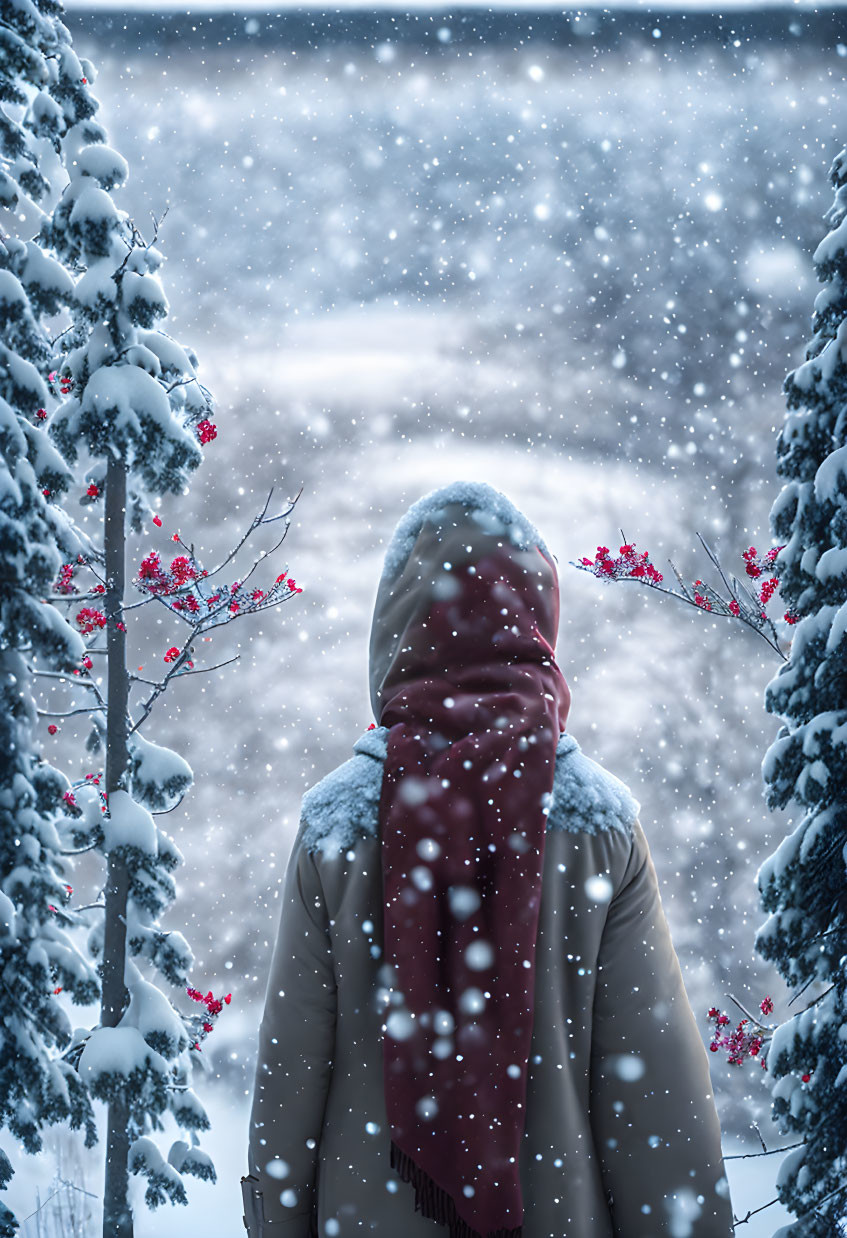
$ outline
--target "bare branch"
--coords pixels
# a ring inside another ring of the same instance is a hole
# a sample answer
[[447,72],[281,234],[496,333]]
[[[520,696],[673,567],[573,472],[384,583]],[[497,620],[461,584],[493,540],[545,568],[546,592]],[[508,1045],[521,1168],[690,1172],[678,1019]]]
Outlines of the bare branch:
[[158,810],[151,813],[152,816],[166,815],[176,810],[181,804],[185,796],[185,792],[176,803],[169,808],[164,810]]
[[758,1027],[765,1031],[773,1032],[774,1028],[762,1023],[745,1008],[742,1003],[737,1000],[732,994],[725,994],[743,1013],[746,1017]]
[[101,712],[104,707],[100,705],[90,705],[67,711],[49,711],[38,708],[36,712],[39,717],[68,717],[80,714],[87,714],[93,712]]
[[[205,673],[219,669],[232,663],[238,660],[241,655],[234,655],[233,657],[222,662],[206,667],[183,668],[178,677],[181,679],[190,675]],[[145,684],[158,689],[162,691],[167,685],[166,681],[155,681],[133,674],[130,677],[131,681]],[[244,613],[255,613],[254,611]]]
[[[693,603],[693,600],[690,595],[686,584],[674,563],[669,559],[668,561],[676,578],[683,596],[685,599]],[[671,593],[674,591],[667,591]]]
[[[743,613],[737,616],[727,610],[717,611],[706,611],[691,598],[674,590],[666,588],[647,579],[629,576],[621,576],[613,579],[618,583],[625,583],[629,582],[678,599],[694,607],[699,611],[709,614],[716,618],[736,619],[749,627],[761,637],[784,661],[788,661],[788,655],[761,629],[744,617]],[[591,571],[586,565],[570,561],[572,566],[584,571]],[[685,590],[685,585],[677,574],[681,587]],[[671,566],[676,573],[673,563]]]
[[85,678],[81,675],[76,676],[60,672],[42,670],[31,668],[31,673],[42,677],[66,681],[70,684],[87,688],[94,693],[101,708],[106,709],[106,702],[97,684],[89,678]]
[[804,1141],[801,1140],[796,1143],[779,1148],[772,1149],[754,1153],[738,1154],[726,1156],[722,1156],[721,1160],[725,1161],[737,1159],[746,1159],[762,1157],[788,1151],[793,1149],[802,1145]]
[[[190,676],[205,673],[216,670],[229,665],[239,660],[241,654],[237,654],[232,657],[222,662],[206,667],[195,667],[182,670],[179,676],[180,679]],[[256,613],[251,611],[245,613]]]
[[748,1211],[745,1217],[740,1219],[735,1218],[733,1221],[733,1228],[735,1228],[739,1225],[746,1223],[756,1214],[775,1204],[780,1202],[779,1198],[777,1197],[756,1209]]
[[[217,567],[208,572],[203,579],[207,581],[216,575],[233,560],[240,549],[255,530],[263,524],[270,524],[281,518],[286,518],[292,511],[302,492],[302,488],[287,510],[273,517],[265,517],[273,494],[273,487],[272,487],[260,513],[253,518],[250,525],[238,542]],[[278,544],[284,540],[285,534]]]
[[720,575],[725,587],[732,597],[735,597],[720,562],[718,557],[697,530],[696,534],[710,559]]
[[97,692],[97,685],[90,681],[79,676],[67,673],[43,670],[32,667],[27,668],[33,676],[63,681],[77,686],[83,686]]

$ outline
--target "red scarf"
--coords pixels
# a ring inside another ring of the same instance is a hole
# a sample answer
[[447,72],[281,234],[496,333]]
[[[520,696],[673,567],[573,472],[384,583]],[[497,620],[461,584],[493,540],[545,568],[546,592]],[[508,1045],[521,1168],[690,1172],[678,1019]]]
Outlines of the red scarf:
[[525,1123],[528,1062],[533,1022],[536,943],[546,825],[545,805],[552,788],[556,746],[568,714],[571,693],[554,659],[559,603],[556,567],[538,547],[522,550],[461,514],[437,532],[425,525],[412,554],[393,594],[404,625],[380,693],[380,723],[389,729],[380,807],[385,959],[394,969],[392,988],[403,1000],[387,1006],[383,1045],[385,1097],[391,1135],[391,1165],[415,1190],[415,1208],[448,1226],[451,1238],[520,1238],[523,1212],[518,1160]]

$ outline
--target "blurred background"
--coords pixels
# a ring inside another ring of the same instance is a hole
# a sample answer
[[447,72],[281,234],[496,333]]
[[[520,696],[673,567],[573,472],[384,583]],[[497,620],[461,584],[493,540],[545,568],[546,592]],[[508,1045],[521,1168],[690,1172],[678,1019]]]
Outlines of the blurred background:
[[[216,398],[218,433],[188,494],[161,505],[162,527],[134,540],[134,563],[179,532],[210,568],[236,543],[273,488],[273,512],[302,490],[285,544],[255,577],[262,588],[287,566],[304,592],[279,609],[228,626],[199,652],[197,665],[239,655],[236,665],[175,684],[143,733],[188,758],[197,783],[165,823],[185,856],[179,898],[164,925],[185,931],[196,953],[195,985],[234,994],[204,1052],[210,1080],[197,1086],[210,1115],[220,1185],[194,1184],[190,1209],[139,1215],[139,1236],[241,1233],[239,1177],[246,1169],[247,1100],[282,879],[304,789],[343,760],[370,721],[366,643],[383,550],[397,520],[422,493],[458,477],[487,481],[508,494],[534,521],[558,558],[563,603],[557,657],[573,693],[569,727],[586,753],[625,781],[638,799],[690,998],[707,1044],[711,1004],[735,1014],[730,992],[752,1011],[767,992],[786,1018],[785,986],[752,950],[760,922],[755,872],[791,825],[762,801],[760,762],[779,725],[763,708],[763,689],[781,663],[760,637],[636,585],[602,583],[570,562],[633,541],[665,573],[717,582],[696,535],[700,532],[736,574],[745,548],[769,549],[768,511],[780,488],[774,465],[784,374],[802,359],[816,287],[811,258],[832,196],[826,171],[845,141],[847,30],[843,8],[513,9],[173,10],[66,5],[76,51],[94,62],[101,120],[132,172],[116,199],[150,240],[155,215],[170,313],[161,327],[198,354],[200,378]],[[733,1068],[717,1053],[710,1063],[728,1154],[779,1143],[757,1063]],[[771,1199],[778,1157],[732,1163],[733,1202],[738,1215]],[[39,1161],[22,1160],[8,1199],[14,1208],[44,1189],[64,1146],[56,1135]],[[180,633],[146,607],[133,631],[140,665],[156,663]],[[79,760],[87,728],[67,720],[55,754],[76,777],[95,767]],[[749,1223],[748,1238],[774,1232],[778,1208]],[[266,550],[278,525],[247,543]]]

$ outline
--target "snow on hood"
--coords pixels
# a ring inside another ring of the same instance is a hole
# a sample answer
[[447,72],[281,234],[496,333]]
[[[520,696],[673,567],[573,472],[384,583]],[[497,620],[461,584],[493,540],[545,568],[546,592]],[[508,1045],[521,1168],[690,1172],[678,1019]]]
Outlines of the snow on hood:
[[538,550],[552,563],[551,553],[535,527],[507,497],[486,483],[458,481],[430,492],[413,504],[397,525],[386,550],[374,608],[369,648],[369,675],[370,697],[375,719],[380,720],[382,688],[395,661],[403,650],[403,635],[414,620],[425,613],[434,598],[447,595],[438,591],[452,585],[442,569],[445,560],[455,566],[481,554],[480,540],[507,540],[519,556],[523,551],[534,558]]

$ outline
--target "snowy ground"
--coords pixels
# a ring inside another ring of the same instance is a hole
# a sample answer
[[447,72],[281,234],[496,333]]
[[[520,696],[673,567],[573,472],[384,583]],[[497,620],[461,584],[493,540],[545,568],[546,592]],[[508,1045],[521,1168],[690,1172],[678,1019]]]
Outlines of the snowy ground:
[[[138,1182],[133,1180],[134,1203],[136,1211],[135,1238],[191,1238],[201,1234],[208,1238],[232,1238],[244,1232],[241,1216],[240,1175],[247,1171],[242,1165],[247,1136],[248,1105],[230,1101],[226,1106],[218,1105],[216,1127],[204,1144],[215,1160],[219,1176],[218,1184],[189,1182],[189,1208],[163,1207],[152,1213],[144,1207]],[[726,1162],[735,1217],[741,1218],[775,1198],[774,1184],[782,1156],[773,1155]],[[778,1226],[786,1223],[791,1217],[780,1204],[776,1203],[751,1218],[740,1231],[748,1238],[771,1238]],[[75,1181],[97,1194],[100,1160],[90,1155],[83,1161],[81,1177],[79,1167]],[[33,1198],[36,1187],[40,1188],[42,1202],[49,1197],[51,1172],[44,1163],[41,1173],[30,1168],[28,1187]],[[64,1231],[38,1230],[34,1218],[22,1226],[21,1238],[77,1238],[69,1228]],[[102,1225],[96,1200],[90,1200],[89,1226],[79,1238],[98,1238]],[[724,1142],[725,1156],[761,1151],[761,1145],[745,1144],[727,1137]],[[21,1207],[20,1218],[26,1217],[24,1196],[19,1184],[9,1190],[9,1204]],[[776,1146],[788,1141],[770,1140]]]
[[[746,545],[768,545],[767,512],[778,488],[772,464],[774,430],[783,416],[782,376],[802,355],[815,288],[809,261],[831,196],[824,175],[843,138],[843,55],[805,40],[718,41],[697,48],[638,38],[613,51],[528,44],[452,48],[447,20],[436,53],[398,40],[292,50],[253,17],[256,42],[195,52],[187,40],[124,46],[118,21],[87,22],[70,12],[79,51],[95,60],[102,121],[133,171],[121,202],[142,229],[170,203],[158,244],[168,258],[161,275],[172,310],[165,329],[198,351],[201,377],[217,398],[219,434],[188,496],[162,504],[163,528],[138,541],[137,559],[179,530],[212,563],[238,536],[273,484],[279,497],[304,489],[278,571],[287,564],[305,592],[280,611],[226,630],[207,650],[216,659],[240,652],[240,666],[177,684],[150,736],[186,755],[198,781],[168,825],[186,858],[179,902],[165,924],[185,930],[197,955],[194,983],[235,994],[208,1047],[214,1071],[226,1080],[204,1089],[221,1186],[193,1186],[191,1211],[140,1218],[138,1235],[239,1232],[237,1185],[243,1166],[246,1091],[282,875],[303,789],[341,760],[370,721],[365,664],[369,619],[383,546],[404,508],[426,490],[460,476],[490,481],[525,509],[559,557],[563,604],[558,657],[573,694],[570,727],[585,750],[630,784],[641,805],[678,951],[698,1018],[732,991],[748,1004],[771,991],[782,1016],[785,991],[752,949],[759,922],[754,872],[787,827],[761,802],[759,760],[778,723],[762,711],[762,692],[777,665],[762,642],[629,586],[605,587],[567,563],[624,533],[666,570],[668,554],[691,579],[707,570],[694,533],[711,538],[737,571]],[[729,1153],[756,1119],[775,1144],[759,1084],[711,1063]],[[772,1199],[777,1157],[730,1163],[737,1213]],[[54,1171],[53,1153],[20,1163],[9,1197],[24,1217]],[[173,634],[152,625],[132,631],[139,664],[157,665]],[[84,730],[67,723],[55,750],[81,776]],[[75,888],[86,902],[101,875],[80,865]],[[747,1238],[774,1232],[774,1208],[745,1228]],[[85,1181],[99,1192],[99,1159]]]

